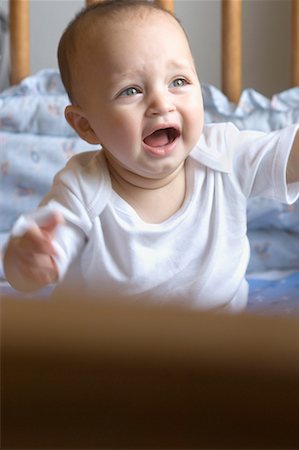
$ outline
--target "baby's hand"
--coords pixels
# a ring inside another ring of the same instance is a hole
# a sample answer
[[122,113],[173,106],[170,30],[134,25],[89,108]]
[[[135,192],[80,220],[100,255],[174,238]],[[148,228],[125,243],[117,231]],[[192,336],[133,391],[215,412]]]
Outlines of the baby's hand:
[[52,242],[57,226],[64,222],[63,217],[59,214],[54,212],[47,215],[46,221],[43,221],[43,225],[34,224],[21,236],[12,237],[8,245],[4,258],[4,265],[7,278],[11,285],[20,290],[25,291],[32,291],[40,288],[48,284],[57,282],[58,276],[58,271],[54,258],[56,252]]

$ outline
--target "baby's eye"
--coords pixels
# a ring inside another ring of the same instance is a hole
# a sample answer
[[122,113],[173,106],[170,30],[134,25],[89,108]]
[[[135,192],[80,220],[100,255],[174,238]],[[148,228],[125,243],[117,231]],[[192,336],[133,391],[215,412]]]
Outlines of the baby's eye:
[[176,79],[171,82],[171,86],[176,88],[181,87],[183,87],[189,83],[183,78],[178,78]]
[[134,96],[140,93],[141,91],[138,89],[134,87],[130,87],[128,88],[123,91],[122,91],[120,95],[123,96]]

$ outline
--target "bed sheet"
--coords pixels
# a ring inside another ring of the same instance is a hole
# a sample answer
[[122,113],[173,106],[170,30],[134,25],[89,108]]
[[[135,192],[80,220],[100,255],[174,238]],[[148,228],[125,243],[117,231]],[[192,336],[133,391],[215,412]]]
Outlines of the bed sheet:
[[267,314],[299,315],[299,268],[298,271],[272,271],[255,274],[251,274],[248,278],[250,289],[247,311],[254,313]]

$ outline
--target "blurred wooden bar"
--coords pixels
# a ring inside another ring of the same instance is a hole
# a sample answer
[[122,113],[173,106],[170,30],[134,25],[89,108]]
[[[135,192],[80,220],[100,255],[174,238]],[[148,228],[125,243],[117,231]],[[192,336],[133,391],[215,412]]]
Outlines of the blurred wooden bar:
[[242,0],[222,0],[222,13],[221,11],[222,21],[222,89],[223,93],[233,102],[237,103],[239,99],[242,88]]
[[29,0],[10,0],[9,7],[10,39],[10,53],[11,63],[10,82],[12,85],[17,84],[24,78],[30,75],[30,41],[29,8]]
[[299,319],[294,317],[211,314],[171,307],[149,307],[114,300],[90,299],[82,299],[4,299],[1,303],[1,441],[3,449],[135,449],[298,449],[299,363]]
[[292,0],[292,33],[291,52],[292,56],[291,69],[291,86],[294,87],[299,86],[299,0]]
[[173,13],[174,13],[174,1],[172,0],[155,0],[155,3],[162,7],[163,8]]

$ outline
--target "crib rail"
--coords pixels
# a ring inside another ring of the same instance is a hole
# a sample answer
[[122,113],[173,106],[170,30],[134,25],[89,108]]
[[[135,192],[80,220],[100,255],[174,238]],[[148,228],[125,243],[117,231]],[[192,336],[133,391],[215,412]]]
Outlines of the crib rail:
[[291,77],[291,86],[299,86],[299,0],[293,0],[292,7],[292,45],[291,50],[292,54]]
[[[222,12],[221,10],[222,22],[222,89],[225,95],[232,101],[237,102],[239,98],[242,88],[242,0],[222,0]],[[29,23],[29,0],[9,0],[10,10],[10,39],[11,73],[10,78],[11,84],[18,84],[22,79],[30,74]],[[290,86],[299,86],[299,0],[292,0],[291,35],[291,75]],[[174,11],[174,0],[155,0],[156,3],[170,11]],[[100,0],[85,0],[87,5]]]
[[10,0],[9,5],[10,44],[10,80],[11,84],[17,84],[24,78],[30,74],[30,39],[29,16],[29,0]]
[[242,21],[242,0],[222,0],[221,23],[221,30],[222,46],[221,57],[222,59],[221,64],[222,90],[232,102],[237,102],[240,96],[242,85],[242,56],[241,52],[242,44],[242,31],[241,27]]

